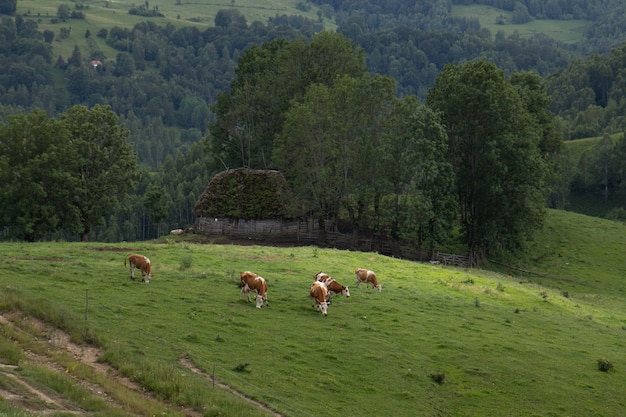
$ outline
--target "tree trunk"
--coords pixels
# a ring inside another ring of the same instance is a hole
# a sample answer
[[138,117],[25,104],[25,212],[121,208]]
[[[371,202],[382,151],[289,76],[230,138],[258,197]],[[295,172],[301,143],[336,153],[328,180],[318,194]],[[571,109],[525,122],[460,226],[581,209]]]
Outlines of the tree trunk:
[[90,227],[89,226],[85,226],[83,231],[80,235],[81,242],[88,242],[89,240]]
[[317,241],[318,246],[322,247],[326,247],[327,245],[327,237],[325,227],[325,222],[323,218],[319,218],[318,221],[318,243]]

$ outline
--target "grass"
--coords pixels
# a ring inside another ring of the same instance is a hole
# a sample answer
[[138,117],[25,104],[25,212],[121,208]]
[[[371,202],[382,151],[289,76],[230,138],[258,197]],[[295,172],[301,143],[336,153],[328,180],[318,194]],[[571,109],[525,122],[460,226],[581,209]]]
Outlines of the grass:
[[[590,21],[580,20],[554,20],[546,19],[538,20],[536,19],[524,24],[511,24],[512,12],[485,5],[478,5],[452,5],[451,16],[458,17],[475,18],[479,20],[481,27],[488,29],[494,35],[499,31],[503,31],[505,34],[510,35],[516,32],[523,37],[528,37],[538,34],[542,34],[559,41],[567,43],[574,43],[582,40],[585,32],[590,25]],[[505,24],[497,24],[496,21],[501,16],[504,20]]]
[[[253,408],[192,375],[177,362],[184,356],[206,372],[286,416],[414,416],[537,415],[616,415],[623,407],[622,396],[626,383],[619,375],[626,369],[622,278],[626,264],[621,254],[626,234],[622,224],[561,212],[550,212],[546,231],[527,256],[520,257],[516,266],[542,274],[523,274],[515,270],[496,272],[437,267],[366,253],[304,247],[296,248],[194,244],[171,239],[166,242],[114,245],[66,243],[1,244],[0,283],[3,310],[15,308],[14,298],[25,308],[76,331],[78,339],[87,335],[105,348],[104,359],[157,395],[171,402],[215,411],[214,415],[250,415]],[[336,297],[325,319],[312,307],[307,291],[314,274],[322,269],[351,288],[352,298]],[[259,310],[239,299],[238,274],[248,268],[268,279],[270,307]],[[131,250],[149,255],[156,268],[150,285],[130,281],[123,265],[123,255]],[[383,293],[354,287],[353,270],[361,266],[375,270],[383,286]],[[600,359],[614,366],[608,373],[599,370]],[[88,321],[84,319],[86,291],[89,295]],[[334,399],[319,403],[332,392]]]
[[[222,1],[216,2],[183,0],[179,2],[172,0],[154,0],[143,3],[129,0],[103,1],[85,1],[80,3],[85,7],[77,11],[85,13],[85,19],[69,19],[64,22],[53,23],[59,5],[69,3],[61,0],[20,0],[17,5],[17,14],[37,20],[40,31],[48,29],[54,31],[56,35],[53,45],[53,57],[60,55],[67,59],[73,52],[75,45],[79,46],[84,58],[92,52],[97,50],[101,51],[111,60],[118,54],[96,35],[101,28],[109,29],[115,26],[131,28],[137,23],[152,20],[160,26],[171,24],[177,27],[194,26],[201,30],[214,26],[215,16],[219,10],[235,8],[240,11],[249,24],[255,21],[267,23],[268,19],[280,15],[299,15],[318,21],[318,8],[313,6],[309,11],[298,10],[298,0],[265,0],[261,1],[243,0]],[[128,14],[128,9],[147,3],[151,11],[155,8],[165,17],[156,17],[150,18]],[[334,30],[336,26],[332,19],[324,17],[324,24],[327,30]],[[70,37],[63,39],[59,36],[61,28],[71,29]],[[85,37],[87,29],[91,32],[94,44],[90,45]],[[69,4],[73,11],[73,5]]]

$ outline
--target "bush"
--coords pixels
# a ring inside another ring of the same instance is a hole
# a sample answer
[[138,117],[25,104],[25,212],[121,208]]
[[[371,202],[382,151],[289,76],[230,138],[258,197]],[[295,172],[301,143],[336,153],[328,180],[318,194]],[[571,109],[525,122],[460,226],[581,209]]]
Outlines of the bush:
[[443,384],[445,379],[445,374],[440,372],[436,373],[434,373],[429,375],[432,380],[438,384]]
[[601,371],[605,372],[609,372],[615,366],[609,360],[605,359],[598,359],[597,363],[598,365],[598,369]]

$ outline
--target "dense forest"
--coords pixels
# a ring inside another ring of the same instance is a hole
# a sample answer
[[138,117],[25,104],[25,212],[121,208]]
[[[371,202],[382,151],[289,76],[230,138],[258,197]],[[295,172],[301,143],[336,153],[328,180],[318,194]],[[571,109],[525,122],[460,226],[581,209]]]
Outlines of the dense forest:
[[[288,43],[306,49],[323,29],[319,22],[298,16],[276,16],[265,22],[250,22],[236,9],[221,10],[215,17],[214,26],[203,29],[193,26],[178,28],[149,19],[131,29],[115,26],[97,33],[85,33],[85,37],[96,37],[117,51],[115,56],[75,48],[71,56],[53,56],[51,44],[58,34],[40,30],[34,17],[15,15],[15,1],[0,0],[0,121],[11,128],[10,116],[27,115],[41,108],[49,118],[60,118],[74,106],[108,106],[128,132],[128,141],[133,144],[139,163],[135,190],[89,230],[89,238],[112,241],[153,238],[163,230],[193,224],[192,207],[212,176],[223,169],[236,167],[271,168],[272,142],[263,142],[249,154],[251,159],[228,157],[220,128],[229,114],[229,100],[245,74],[250,74],[248,58],[266,59],[254,54]],[[521,72],[539,74],[551,99],[549,105],[564,140],[607,134],[621,134],[625,128],[624,62],[626,58],[626,29],[620,19],[626,7],[621,1],[499,0],[434,0],[417,2],[399,1],[381,3],[332,1],[319,6],[337,22],[337,31],[363,53],[364,67],[370,75],[393,78],[393,97],[425,103],[447,64],[487,60],[509,77]],[[452,17],[451,5],[479,3],[511,11],[516,24],[535,19],[583,19],[594,22],[580,42],[565,45],[544,35],[523,37],[518,34],[490,33],[475,19]],[[604,199],[620,190],[622,170],[618,159],[601,164],[605,149],[587,155],[585,164],[563,158],[558,176],[552,179],[551,205],[565,208],[570,191],[599,193]],[[289,108],[284,109],[253,134],[279,136]],[[49,238],[71,238],[68,229],[45,234]],[[69,18],[81,18],[81,11],[58,10]],[[4,223],[4,235],[10,236],[11,223]],[[611,140],[611,146],[620,146],[621,140]],[[293,90],[284,96],[293,98]]]

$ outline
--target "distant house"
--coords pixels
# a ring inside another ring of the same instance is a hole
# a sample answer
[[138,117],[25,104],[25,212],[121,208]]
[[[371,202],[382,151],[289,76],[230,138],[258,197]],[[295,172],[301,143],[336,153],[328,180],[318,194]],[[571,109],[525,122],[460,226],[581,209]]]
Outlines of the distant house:
[[297,241],[298,231],[303,220],[296,218],[290,208],[293,204],[293,196],[281,172],[274,170],[256,170],[241,168],[220,172],[213,177],[195,205],[193,212],[197,219],[196,230],[201,233],[212,236],[224,236],[257,240],[274,239]]
[[90,66],[91,65],[93,69],[97,69],[98,67],[102,66],[102,62],[99,60],[94,59],[89,62]]

